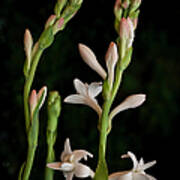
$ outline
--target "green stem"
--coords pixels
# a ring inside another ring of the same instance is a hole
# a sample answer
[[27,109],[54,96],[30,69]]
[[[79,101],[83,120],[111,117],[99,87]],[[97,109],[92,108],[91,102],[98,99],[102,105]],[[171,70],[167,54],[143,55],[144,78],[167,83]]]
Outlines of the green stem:
[[[101,125],[100,123],[101,130],[100,128],[100,134],[99,151],[99,155],[98,164],[95,175],[94,180],[107,180],[108,178],[108,170],[105,157],[106,155],[106,150],[108,133],[109,125],[109,114],[111,106],[114,100],[119,88],[121,81],[123,72],[120,68],[120,60],[117,65],[116,76],[112,91],[111,92],[110,98],[105,100],[103,107],[102,115],[100,121]],[[110,93],[105,93],[108,94]]]
[[36,146],[29,146],[28,149],[27,158],[24,170],[23,176],[23,180],[28,180],[29,178],[33,163],[36,149]]
[[[46,163],[49,163],[54,161],[55,160],[55,156],[54,149],[53,150],[54,143],[48,143],[48,147],[47,154]],[[46,167],[45,172],[45,180],[53,180],[53,176],[54,172],[52,169]],[[53,139],[52,140],[56,137],[54,137],[54,133],[53,132],[49,132],[47,136],[49,140]]]
[[33,60],[32,61],[32,66],[28,76],[25,82],[24,89],[24,109],[25,117],[26,131],[28,131],[30,124],[30,119],[29,104],[29,96],[32,84],[35,74],[35,72],[37,68],[38,63],[43,52],[43,50],[39,48],[34,56]]

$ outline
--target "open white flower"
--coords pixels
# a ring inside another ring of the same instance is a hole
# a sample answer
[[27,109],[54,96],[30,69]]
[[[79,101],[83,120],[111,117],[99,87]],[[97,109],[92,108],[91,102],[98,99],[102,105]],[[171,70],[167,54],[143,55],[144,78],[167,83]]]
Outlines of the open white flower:
[[74,94],[69,96],[65,98],[64,102],[68,103],[77,104],[84,104],[89,106],[95,110],[98,114],[100,116],[102,112],[102,110],[100,106],[98,104],[97,100],[95,98],[102,90],[102,83],[100,82],[94,82],[89,85],[86,82],[85,84],[78,79],[75,79],[74,81],[74,85],[77,92],[77,94]]
[[138,161],[136,157],[132,152],[128,152],[127,154],[123,155],[122,154],[122,158],[127,158],[127,157],[131,158],[131,159],[133,162],[133,166],[132,170],[128,171],[119,172],[111,174],[108,179],[111,180],[155,180],[157,179],[153,177],[147,174],[146,174],[144,170],[148,169],[149,168],[155,164],[156,164],[156,161],[152,161],[144,164],[144,161],[142,157],[138,163]]
[[83,157],[86,161],[88,156],[92,158],[93,156],[92,154],[87,151],[83,150],[76,150],[72,151],[71,148],[70,143],[68,138],[67,138],[64,145],[64,150],[61,155],[60,160],[61,158],[61,162],[58,162],[48,163],[47,166],[48,167],[55,170],[59,170],[62,171],[66,179],[67,180],[72,180],[74,175],[75,176],[81,178],[92,177],[93,179],[94,175],[94,172],[87,166],[79,162]]

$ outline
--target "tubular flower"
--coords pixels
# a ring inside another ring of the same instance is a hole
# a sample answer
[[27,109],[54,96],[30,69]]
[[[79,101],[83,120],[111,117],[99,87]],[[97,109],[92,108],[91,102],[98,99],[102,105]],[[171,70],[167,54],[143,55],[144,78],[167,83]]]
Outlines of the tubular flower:
[[75,176],[81,178],[92,177],[93,179],[94,175],[94,172],[87,166],[79,162],[83,157],[86,161],[88,156],[92,158],[93,156],[92,154],[84,150],[76,150],[72,151],[71,148],[70,143],[68,138],[67,138],[64,145],[64,151],[62,152],[60,157],[61,161],[62,162],[58,162],[48,163],[47,166],[48,167],[55,170],[59,170],[62,171],[66,179],[67,180],[72,180],[74,175]]
[[149,168],[155,164],[156,164],[156,161],[152,161],[144,164],[144,161],[142,157],[138,163],[138,161],[136,157],[132,152],[128,152],[127,154],[123,155],[122,154],[122,158],[131,158],[131,159],[133,162],[133,166],[132,170],[128,171],[119,172],[111,174],[108,179],[111,180],[156,180],[155,178],[147,174],[146,174],[144,170],[148,169]]
[[75,79],[74,81],[74,85],[77,92],[77,94],[74,94],[69,96],[65,98],[64,102],[68,103],[77,104],[84,104],[89,106],[93,109],[99,114],[97,115],[101,115],[102,111],[101,107],[98,104],[97,100],[95,98],[102,90],[102,83],[100,82],[94,82],[89,85],[86,82],[85,84],[78,79]]

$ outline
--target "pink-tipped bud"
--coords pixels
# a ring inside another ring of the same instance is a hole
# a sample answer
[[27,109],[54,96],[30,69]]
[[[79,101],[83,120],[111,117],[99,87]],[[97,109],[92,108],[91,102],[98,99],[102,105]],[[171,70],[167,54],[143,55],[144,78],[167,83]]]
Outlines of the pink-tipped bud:
[[122,2],[122,6],[125,10],[126,9],[129,7],[130,3],[130,1],[128,0],[124,0],[123,4]]
[[113,42],[111,42],[108,49],[105,57],[107,69],[108,69],[108,80],[110,84],[110,86],[111,88],[114,81],[114,72],[116,64],[118,60],[118,54],[117,45]]
[[29,30],[30,29],[26,29],[25,31],[24,38],[24,48],[27,60],[27,64],[28,68],[26,69],[29,69],[30,65],[31,58],[31,54],[33,43],[33,39],[31,34]]
[[120,22],[120,33],[119,31],[120,37],[121,39],[126,40],[126,48],[127,48],[131,47],[134,39],[134,27],[132,22],[130,18],[128,16],[127,20],[126,18],[122,18]]
[[37,94],[36,90],[32,90],[31,95],[30,93],[29,103],[31,115],[32,118],[33,116],[34,111],[38,104],[39,103],[40,103],[38,108],[39,110],[42,106],[45,100],[47,93],[47,88],[45,85],[44,87],[40,89],[38,93]]
[[64,18],[59,18],[61,19],[58,19],[54,26],[53,32],[55,35],[58,31],[62,30],[64,23]]
[[54,24],[54,23],[56,19],[56,15],[52,14],[54,15],[50,15],[50,16],[46,22],[45,25],[45,29]]
[[31,117],[33,113],[38,101],[37,100],[37,94],[36,90],[32,90],[31,94],[30,95],[29,102],[31,114]]

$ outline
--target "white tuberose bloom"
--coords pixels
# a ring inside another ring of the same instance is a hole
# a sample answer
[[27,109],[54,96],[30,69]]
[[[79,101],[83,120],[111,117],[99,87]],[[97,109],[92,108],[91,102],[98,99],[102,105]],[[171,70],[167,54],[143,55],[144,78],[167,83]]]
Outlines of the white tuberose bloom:
[[142,157],[138,163],[138,161],[136,157],[132,152],[128,152],[127,154],[123,155],[122,154],[122,158],[125,158],[130,157],[133,162],[133,166],[132,170],[128,171],[119,172],[111,174],[108,179],[109,180],[155,180],[157,179],[153,177],[147,174],[146,174],[144,170],[148,169],[149,168],[155,164],[156,164],[156,161],[152,161],[148,163],[145,163],[144,165],[144,161]]
[[58,162],[48,163],[47,166],[48,167],[55,170],[59,170],[62,171],[66,179],[67,180],[72,180],[74,175],[75,176],[81,178],[91,177],[93,178],[94,176],[94,172],[87,166],[79,162],[83,157],[86,161],[88,156],[92,158],[93,156],[92,154],[87,151],[83,150],[76,150],[72,151],[70,145],[69,139],[67,138],[64,145],[64,150],[62,153],[60,158],[62,162]]
[[69,96],[65,98],[64,102],[68,103],[77,104],[84,104],[89,106],[95,110],[98,114],[99,115],[101,115],[102,111],[101,107],[98,104],[97,100],[95,98],[102,90],[102,83],[100,82],[94,82],[89,85],[86,82],[85,84],[78,79],[75,79],[74,81],[74,85],[77,92],[77,94],[74,94]]

